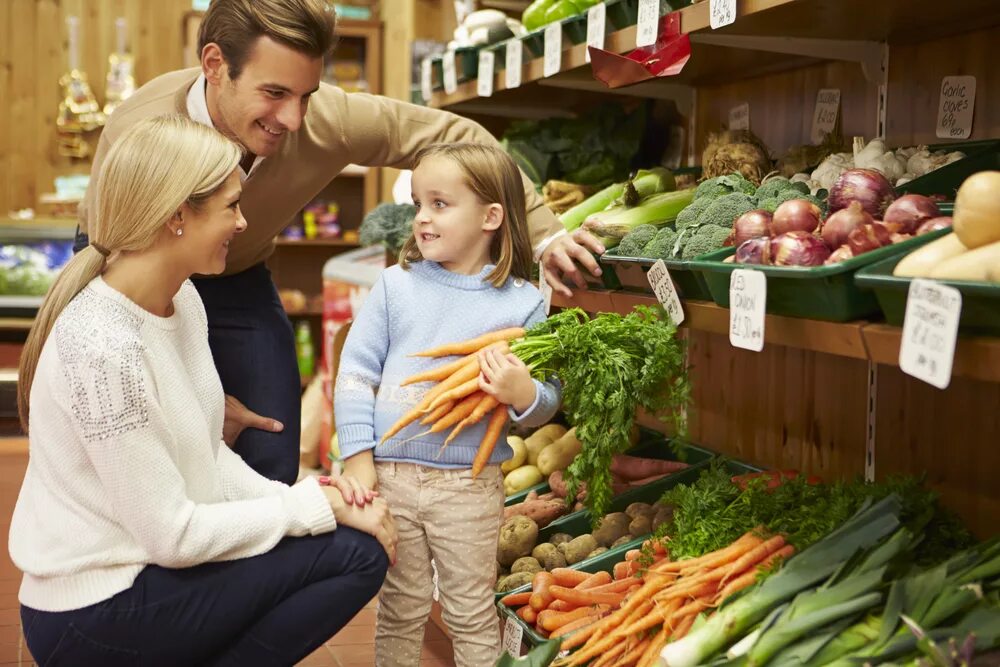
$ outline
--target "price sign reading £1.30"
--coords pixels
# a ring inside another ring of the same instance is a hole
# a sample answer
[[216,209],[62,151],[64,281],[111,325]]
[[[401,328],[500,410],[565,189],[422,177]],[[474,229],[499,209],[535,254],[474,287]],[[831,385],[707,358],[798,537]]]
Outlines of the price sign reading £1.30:
[[682,306],[664,261],[660,259],[652,265],[647,273],[647,278],[650,285],[659,302],[667,312],[675,326],[679,326],[683,322],[685,317]]
[[760,352],[764,344],[766,297],[767,291],[765,275],[759,271],[742,269],[732,271],[730,285],[730,342],[735,347]]
[[909,287],[899,358],[900,369],[905,373],[944,390],[950,384],[958,327],[962,305],[962,295],[957,289],[928,280],[914,279]]

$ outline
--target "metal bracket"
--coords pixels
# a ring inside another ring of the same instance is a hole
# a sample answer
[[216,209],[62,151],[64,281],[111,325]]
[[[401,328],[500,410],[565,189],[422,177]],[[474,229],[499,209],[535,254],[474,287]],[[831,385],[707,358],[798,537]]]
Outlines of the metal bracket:
[[872,483],[875,479],[875,446],[877,402],[877,364],[869,360],[868,365],[867,410],[866,439],[864,473],[865,480]]
[[692,43],[748,50],[761,51],[860,63],[865,77],[871,83],[880,84],[884,83],[883,67],[888,56],[884,54],[884,43],[874,41],[764,36],[695,33],[690,35]]
[[881,78],[878,84],[878,95],[876,137],[884,139],[886,135],[887,111],[888,107],[887,102],[889,62],[890,49],[888,43],[882,44],[881,73]]

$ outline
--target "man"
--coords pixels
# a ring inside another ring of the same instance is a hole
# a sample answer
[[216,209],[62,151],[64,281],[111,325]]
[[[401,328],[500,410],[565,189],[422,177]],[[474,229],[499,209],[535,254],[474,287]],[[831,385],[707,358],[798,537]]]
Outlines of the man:
[[[324,61],[335,43],[333,10],[326,0],[214,0],[205,14],[199,37],[201,68],[169,72],[147,83],[118,108],[103,131],[91,173],[94,184],[108,149],[127,128],[144,117],[178,112],[221,131],[247,149],[240,171],[243,188],[240,204],[249,228],[231,242],[225,275],[195,281],[208,313],[210,346],[227,398],[226,439],[251,466],[265,476],[288,483],[295,482],[298,470],[300,391],[293,332],[264,262],[273,250],[273,238],[348,164],[409,168],[416,152],[427,144],[444,141],[495,142],[481,126],[457,116],[372,95],[348,93],[320,82]],[[597,239],[584,232],[567,235],[524,177],[532,242],[550,285],[569,296],[568,282],[584,287],[583,277],[574,260],[596,275],[601,271],[587,250],[603,251]],[[90,187],[81,209],[78,248],[86,244],[96,188]]]

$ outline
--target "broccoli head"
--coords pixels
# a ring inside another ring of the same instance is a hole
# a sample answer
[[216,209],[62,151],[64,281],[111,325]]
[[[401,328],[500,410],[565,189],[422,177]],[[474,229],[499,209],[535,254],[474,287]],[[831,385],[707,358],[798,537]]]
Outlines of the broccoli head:
[[691,259],[714,251],[723,247],[732,230],[728,228],[712,224],[705,224],[692,231],[682,243],[681,254],[681,259]]
[[669,226],[665,226],[660,229],[651,241],[649,241],[643,249],[640,256],[653,259],[669,259],[673,258],[673,251],[678,235],[676,231]]
[[637,226],[627,234],[622,239],[618,246],[618,250],[617,255],[627,257],[640,257],[645,245],[651,241],[655,236],[658,230],[656,226],[649,224],[643,224]]
[[784,188],[786,189],[795,190],[799,192],[804,195],[810,195],[811,191],[809,186],[806,182],[802,181],[796,181],[794,182],[790,182],[788,188]]
[[416,207],[410,204],[404,204],[382,203],[376,207],[363,218],[359,231],[359,238],[361,245],[366,246],[381,244],[385,246],[387,250],[393,253],[398,253],[412,233],[412,225],[416,212]]
[[756,199],[743,193],[731,193],[717,198],[705,209],[698,219],[699,224],[709,224],[732,228],[735,220],[743,214],[757,207]]
[[704,210],[714,201],[714,197],[709,197],[705,197],[696,199],[679,213],[675,222],[675,226],[678,232],[686,227],[697,223],[699,217]]
[[755,193],[758,199],[761,200],[776,196],[779,193],[790,188],[792,184],[788,179],[780,176],[775,176],[768,179],[762,183]]
[[704,197],[715,198],[726,194],[738,192],[748,195],[754,195],[756,191],[756,186],[740,174],[734,173],[709,179],[701,183],[697,188],[695,192],[695,200],[700,199]]
[[766,198],[760,199],[759,204],[759,208],[767,211],[773,213],[781,203],[795,199],[805,198],[802,193],[794,189],[786,189]]

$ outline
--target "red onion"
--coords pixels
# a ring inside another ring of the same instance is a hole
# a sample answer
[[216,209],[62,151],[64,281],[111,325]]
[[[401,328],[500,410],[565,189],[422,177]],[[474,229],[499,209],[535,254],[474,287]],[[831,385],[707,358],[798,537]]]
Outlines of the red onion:
[[857,256],[890,244],[891,242],[891,234],[885,226],[877,223],[864,225],[851,232],[848,237],[848,244],[855,256]]
[[842,173],[831,189],[828,198],[828,208],[831,213],[848,207],[851,201],[858,201],[869,214],[876,218],[881,218],[886,209],[896,198],[896,193],[892,186],[883,174],[873,169],[851,169]]
[[920,235],[941,229],[952,227],[952,218],[949,216],[933,217],[925,221],[917,228],[916,235]]
[[735,262],[742,264],[770,264],[770,244],[771,240],[766,236],[749,239],[740,244],[735,253]]
[[771,226],[771,236],[778,236],[793,231],[815,232],[819,227],[821,218],[821,212],[818,206],[805,199],[792,199],[784,202],[778,206],[773,215]]
[[821,234],[824,241],[831,250],[839,248],[845,244],[850,233],[856,228],[865,224],[870,224],[874,222],[873,218],[862,208],[860,202],[854,201],[847,207],[836,212],[829,216],[823,225]]
[[831,254],[830,250],[821,239],[814,235],[804,231],[792,231],[777,236],[770,241],[770,251],[772,263],[779,266],[815,266],[822,265]]
[[907,240],[913,238],[912,234],[895,233],[891,233],[890,238],[892,244],[900,243]]
[[736,246],[738,247],[748,240],[760,237],[770,237],[770,228],[772,220],[772,213],[762,209],[756,209],[743,214],[734,221],[733,231],[727,239],[726,245]]
[[912,235],[924,221],[940,216],[940,210],[933,200],[925,196],[917,194],[908,194],[900,197],[890,204],[886,210],[883,220],[889,225],[900,224],[899,232]]
[[826,265],[838,263],[854,257],[854,254],[849,246],[845,244],[836,249],[826,260],[824,263]]

